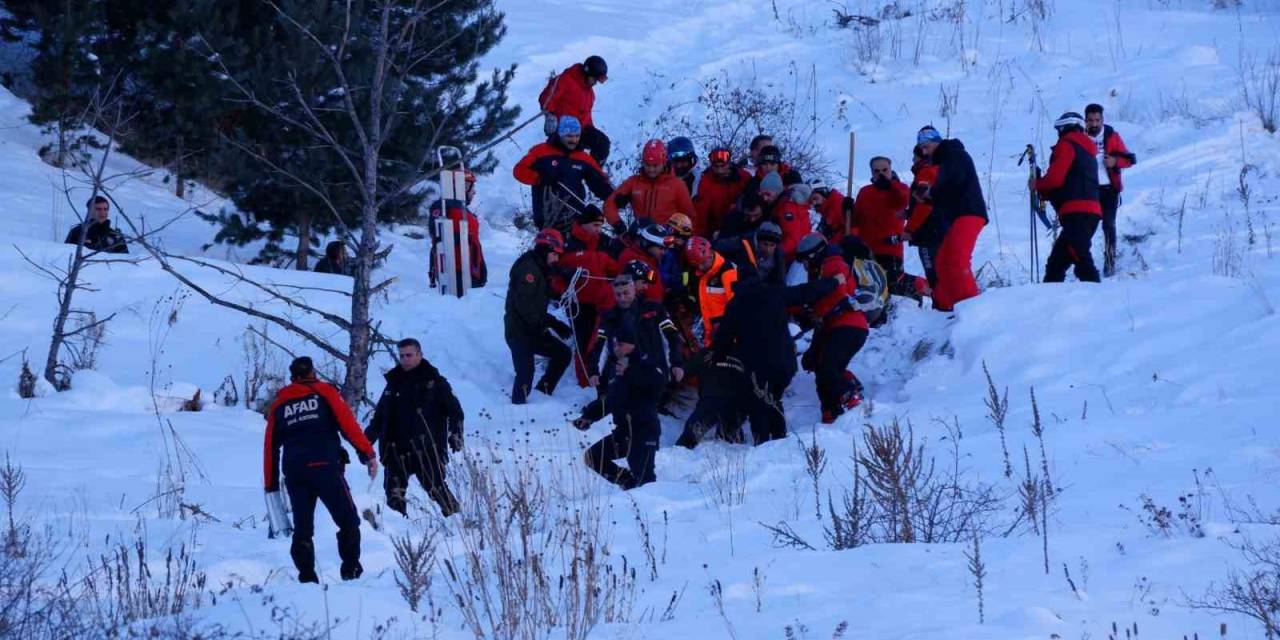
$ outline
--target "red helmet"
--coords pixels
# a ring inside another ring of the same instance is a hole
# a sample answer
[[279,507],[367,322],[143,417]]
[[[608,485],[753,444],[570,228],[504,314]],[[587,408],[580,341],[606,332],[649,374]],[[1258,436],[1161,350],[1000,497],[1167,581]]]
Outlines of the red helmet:
[[667,161],[667,155],[666,146],[661,140],[653,139],[645,143],[642,152],[642,163],[653,165],[664,165]]
[[537,234],[534,242],[535,246],[543,246],[548,247],[551,252],[559,254],[564,252],[565,248],[564,240],[562,235],[558,230],[549,228],[541,231]]
[[686,251],[686,258],[692,266],[698,267],[714,254],[710,241],[703,237],[699,236],[694,236],[688,240]]

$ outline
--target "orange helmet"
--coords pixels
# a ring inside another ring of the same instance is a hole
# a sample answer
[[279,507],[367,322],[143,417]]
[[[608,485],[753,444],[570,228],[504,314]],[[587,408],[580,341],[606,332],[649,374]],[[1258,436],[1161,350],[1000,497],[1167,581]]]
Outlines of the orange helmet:
[[693,235],[692,223],[689,217],[682,213],[677,212],[670,216],[667,223],[674,231],[679,236],[687,238]]

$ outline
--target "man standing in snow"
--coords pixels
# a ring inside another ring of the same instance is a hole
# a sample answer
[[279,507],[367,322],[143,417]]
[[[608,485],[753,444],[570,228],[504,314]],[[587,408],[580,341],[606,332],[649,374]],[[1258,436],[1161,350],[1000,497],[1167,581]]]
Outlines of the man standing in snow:
[[1085,112],[1086,133],[1092,138],[1097,149],[1098,178],[1099,182],[1099,200],[1102,211],[1102,225],[1104,233],[1104,261],[1103,276],[1108,277],[1114,276],[1116,251],[1116,218],[1123,188],[1121,171],[1136,164],[1136,156],[1128,150],[1121,136],[1109,125],[1104,124],[1104,111],[1101,105],[1094,103],[1087,106]]
[[510,350],[515,372],[515,380],[511,396],[512,404],[525,404],[533,383],[535,354],[549,358],[544,375],[533,388],[550,396],[571,361],[571,350],[562,340],[572,335],[572,330],[564,323],[547,312],[551,290],[549,283],[550,273],[565,250],[565,244],[559,232],[553,229],[547,229],[538,233],[532,248],[517,259],[510,270],[509,285],[506,297],[504,321],[505,338]]
[[582,132],[581,122],[571,116],[562,116],[559,122],[557,133],[531,149],[513,168],[513,174],[517,181],[532,187],[533,222],[539,229],[551,227],[567,235],[576,214],[585,208],[588,188],[598,199],[608,198],[613,188],[600,166],[591,156],[579,149]]
[[928,284],[923,278],[905,273],[902,237],[905,230],[904,212],[910,201],[910,191],[893,170],[890,159],[878,155],[869,162],[873,181],[858,192],[853,212],[853,226],[857,234],[871,250],[875,260],[886,272],[893,294],[921,300]]
[[605,134],[595,127],[592,114],[595,98],[594,87],[608,80],[608,68],[604,59],[596,55],[591,55],[583,62],[572,65],[550,81],[539,97],[539,103],[547,117],[544,127],[546,134],[551,137],[556,131],[560,117],[569,116],[577,119],[582,125],[582,146],[601,166],[607,161],[610,151],[611,141]]
[[1084,133],[1084,120],[1077,112],[1066,112],[1053,124],[1059,135],[1059,141],[1053,147],[1049,166],[1044,176],[1031,181],[1030,186],[1052,203],[1059,218],[1062,229],[1046,262],[1044,282],[1064,282],[1068,266],[1074,265],[1077,280],[1089,282],[1099,282],[1100,278],[1091,254],[1091,241],[1102,216],[1099,194],[1097,151],[1091,138]]
[[290,553],[303,583],[318,583],[313,539],[315,505],[318,500],[323,503],[338,527],[337,540],[341,562],[340,574],[343,580],[352,580],[361,576],[359,517],[343,473],[348,458],[339,441],[339,435],[353,446],[361,463],[366,465],[371,479],[377,477],[378,463],[372,445],[361,431],[351,410],[332,385],[317,381],[310,357],[299,357],[290,364],[291,384],[279,391],[267,415],[265,438],[265,490],[269,494],[279,491],[279,474],[283,466],[286,489],[293,507],[294,529]]
[[660,139],[647,141],[642,150],[640,171],[622,182],[606,201],[603,207],[604,218],[618,231],[624,226],[619,213],[621,207],[630,207],[634,218],[642,229],[650,223],[665,224],[673,213],[681,213],[691,218],[695,215],[694,206],[687,187],[681,179],[669,171],[666,145]]
[[923,186],[914,194],[920,201],[932,204],[931,223],[937,225],[941,238],[935,264],[938,282],[933,291],[933,302],[935,309],[948,312],[953,310],[955,304],[978,295],[979,289],[972,270],[972,256],[979,234],[988,221],[986,207],[977,173],[972,159],[958,139],[943,139],[940,133],[931,126],[925,126],[917,133],[917,141],[927,159],[938,168],[937,180],[930,186]]
[[462,449],[464,413],[448,382],[437,369],[423,358],[420,344],[416,339],[406,338],[397,343],[399,364],[385,374],[386,386],[377,404],[373,418],[365,433],[371,443],[381,443],[379,449],[386,468],[384,487],[388,507],[407,517],[407,490],[410,477],[415,476],[430,498],[438,504],[443,515],[447,517],[460,510],[457,501],[445,482],[446,466],[450,450],[456,452]]
[[739,199],[751,177],[750,173],[731,162],[731,151],[725,147],[718,147],[710,152],[708,158],[711,170],[702,172],[696,188],[697,195],[694,200],[696,214],[693,218],[694,233],[708,239],[714,239],[722,228],[728,213]]
[[80,245],[83,237],[83,245],[86,250],[98,252],[117,253],[129,253],[123,236],[119,231],[112,228],[109,218],[110,202],[105,196],[97,195],[85,203],[89,216],[86,221],[71,228],[64,240],[65,244]]

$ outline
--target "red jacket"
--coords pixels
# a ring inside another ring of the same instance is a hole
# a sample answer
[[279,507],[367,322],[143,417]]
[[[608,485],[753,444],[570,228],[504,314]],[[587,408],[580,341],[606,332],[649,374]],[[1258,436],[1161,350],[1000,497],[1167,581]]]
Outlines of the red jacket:
[[589,234],[582,226],[575,222],[572,227],[569,239],[566,243],[566,250],[559,260],[559,265],[566,268],[570,275],[576,268],[584,268],[592,278],[579,283],[577,298],[583,304],[596,306],[601,309],[614,307],[615,301],[610,281],[619,273],[619,263],[602,246],[602,236]]
[[791,196],[791,192],[787,191],[776,201],[772,211],[775,222],[782,228],[782,240],[780,244],[785,260],[785,264],[789,265],[793,259],[797,247],[801,239],[812,231],[808,203],[796,203]]
[[1081,131],[1073,131],[1060,138],[1053,148],[1049,167],[1043,176],[1035,181],[1035,190],[1052,202],[1059,216],[1074,213],[1083,213],[1101,216],[1102,212],[1098,197],[1096,147],[1092,139]]
[[339,435],[354,446],[361,462],[377,457],[373,448],[357,422],[351,410],[333,386],[313,379],[291,383],[279,391],[267,415],[264,449],[264,489],[275,492],[279,488],[280,452],[284,448],[283,465],[285,472],[302,467],[340,466],[342,457]]
[[[927,220],[932,210],[932,204],[928,202],[911,202],[910,207],[910,216],[905,225],[905,230],[915,234]],[[936,182],[938,170],[936,166],[928,164],[913,169],[913,186],[919,184],[931,186]]]
[[693,200],[696,215],[692,216],[694,233],[710,239],[723,227],[725,216],[738,200],[752,175],[744,169],[734,168],[728,178],[719,178],[710,169],[703,172],[697,187],[697,194]]
[[[873,185],[864,186],[857,195],[854,207],[853,222],[857,235],[864,241],[874,254],[892,256],[902,258],[904,254],[900,238],[905,226],[900,214],[905,210],[910,198],[909,188],[899,180],[893,179],[888,189],[881,189]],[[896,244],[889,241],[895,238],[899,239]]]
[[838,244],[845,236],[845,217],[844,208],[847,197],[836,189],[831,189],[818,211],[822,219],[822,223],[827,230],[829,243]]
[[598,163],[587,153],[578,149],[568,151],[555,143],[549,141],[535,145],[526,154],[513,168],[513,176],[521,183],[532,186],[539,184],[541,176],[534,168],[534,164],[540,159],[545,157],[558,156],[571,160],[583,162],[595,172],[603,176],[603,171]]
[[633,261],[639,261],[649,266],[653,271],[655,280],[649,284],[645,294],[646,299],[660,304],[664,303],[665,287],[660,275],[659,263],[648,251],[636,246],[629,246],[619,255],[618,264],[624,266]]
[[1131,167],[1135,163],[1134,156],[1127,148],[1121,136],[1109,125],[1104,125],[1103,139],[1104,143],[1104,154],[1116,157],[1116,163],[1114,167],[1107,169],[1110,184],[1118,194],[1123,191],[1123,183],[1120,170]]
[[822,332],[842,327],[854,327],[868,330],[868,323],[864,312],[855,310],[848,306],[845,302],[856,294],[857,278],[853,275],[847,262],[839,255],[827,256],[822,263],[820,273],[821,277],[834,277],[838,274],[845,275],[845,282],[837,287],[834,291],[821,299],[813,306],[814,319],[822,324]]
[[545,88],[539,98],[539,102],[543,110],[557,116],[569,115],[578,119],[584,129],[594,128],[592,113],[595,97],[593,87],[589,85],[583,65],[578,63],[566,69]]
[[653,180],[641,174],[630,176],[609,196],[604,205],[603,210],[606,220],[615,225],[620,221],[619,208],[630,205],[635,216],[648,219],[656,223],[666,223],[673,213],[683,213],[692,219],[696,216],[695,209],[687,188],[681,179],[665,171]]

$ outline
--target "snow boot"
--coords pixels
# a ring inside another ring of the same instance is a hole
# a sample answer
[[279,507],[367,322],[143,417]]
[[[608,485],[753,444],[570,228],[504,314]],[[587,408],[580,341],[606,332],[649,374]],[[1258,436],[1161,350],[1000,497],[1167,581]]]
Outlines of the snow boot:
[[350,563],[343,563],[340,570],[340,573],[342,580],[347,581],[354,580],[360,577],[363,572],[363,566],[357,561]]

